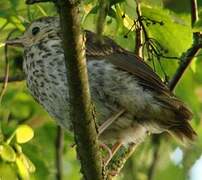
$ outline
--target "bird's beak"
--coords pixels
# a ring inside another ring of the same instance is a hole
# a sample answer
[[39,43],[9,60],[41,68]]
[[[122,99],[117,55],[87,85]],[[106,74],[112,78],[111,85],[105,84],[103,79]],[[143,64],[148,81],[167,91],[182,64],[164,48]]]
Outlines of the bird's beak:
[[8,45],[18,47],[20,46],[21,47],[25,46],[23,44],[23,38],[21,37],[19,38],[11,39],[6,41],[5,44]]

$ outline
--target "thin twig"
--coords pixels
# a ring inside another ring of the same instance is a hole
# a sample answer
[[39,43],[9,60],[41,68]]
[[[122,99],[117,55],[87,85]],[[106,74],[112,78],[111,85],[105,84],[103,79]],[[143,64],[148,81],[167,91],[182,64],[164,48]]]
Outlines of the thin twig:
[[[135,36],[136,38],[135,50],[135,54],[140,57],[142,57],[143,53],[142,49],[144,48],[142,48],[143,42],[143,38],[142,27],[139,21],[137,21],[136,26]],[[139,0],[136,0],[136,11],[138,18],[139,20],[141,16],[141,10]]]
[[[4,48],[5,52],[4,51],[5,55],[5,72],[3,85],[0,93],[0,104],[1,102],[7,87],[8,78],[9,74],[9,68],[8,53],[8,47],[9,46],[5,45],[5,50]],[[11,36],[16,30],[17,29],[15,29],[11,31],[8,35],[6,40],[8,40]]]
[[192,28],[197,20],[198,22],[198,13],[197,0],[190,0],[191,8],[191,18]]
[[8,79],[9,73],[9,66],[8,57],[7,50],[8,46],[6,44],[5,47],[5,74],[4,78],[3,82],[4,80],[3,84],[0,94],[0,105],[2,100],[2,99],[5,93],[7,86]]
[[56,180],[62,180],[63,168],[63,163],[62,159],[64,146],[64,133],[63,129],[59,126],[57,128],[55,144],[55,153],[56,151],[55,157],[56,173]]

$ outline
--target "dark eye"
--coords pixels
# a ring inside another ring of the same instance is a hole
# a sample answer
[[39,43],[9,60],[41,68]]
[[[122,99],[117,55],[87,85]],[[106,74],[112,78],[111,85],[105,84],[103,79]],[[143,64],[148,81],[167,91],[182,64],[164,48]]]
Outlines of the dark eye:
[[38,27],[34,27],[32,30],[32,35],[34,35],[34,36],[38,33],[40,32],[40,28]]

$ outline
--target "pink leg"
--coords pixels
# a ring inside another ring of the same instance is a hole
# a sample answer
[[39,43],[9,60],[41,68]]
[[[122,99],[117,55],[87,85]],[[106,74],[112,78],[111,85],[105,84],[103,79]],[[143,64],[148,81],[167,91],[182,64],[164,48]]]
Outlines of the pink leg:
[[109,154],[108,159],[107,157],[104,161],[104,167],[106,167],[109,163],[115,154],[120,148],[122,145],[122,143],[118,142],[116,143],[115,143],[110,151],[111,151],[110,156]]

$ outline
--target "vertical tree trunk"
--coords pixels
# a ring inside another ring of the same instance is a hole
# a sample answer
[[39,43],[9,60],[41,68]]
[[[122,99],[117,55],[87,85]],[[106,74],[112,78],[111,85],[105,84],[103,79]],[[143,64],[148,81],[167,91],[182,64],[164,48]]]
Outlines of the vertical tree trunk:
[[59,12],[63,38],[63,44],[65,55],[65,60],[67,71],[67,75],[69,86],[69,91],[70,95],[71,113],[72,122],[74,130],[76,145],[77,143],[77,153],[81,163],[82,172],[85,180],[101,180],[102,178],[101,160],[100,159],[97,143],[97,137],[95,125],[95,118],[93,115],[93,110],[89,91],[87,71],[86,67],[85,50],[85,45],[83,36],[81,32],[80,23],[79,10],[78,5],[79,5],[78,1],[70,0],[58,0],[56,2]]

